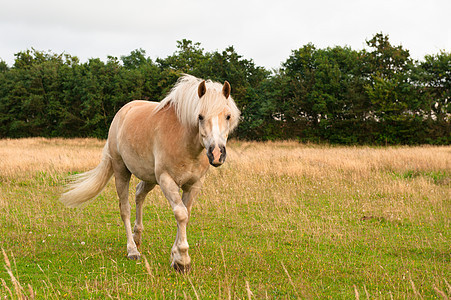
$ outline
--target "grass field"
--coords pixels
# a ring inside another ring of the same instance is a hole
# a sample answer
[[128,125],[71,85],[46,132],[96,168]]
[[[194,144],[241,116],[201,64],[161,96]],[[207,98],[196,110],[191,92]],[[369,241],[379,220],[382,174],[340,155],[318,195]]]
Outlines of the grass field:
[[[450,299],[451,290],[451,147],[393,147],[385,148],[302,145],[294,142],[261,143],[231,142],[228,148],[228,162],[218,169],[210,168],[202,194],[194,206],[188,232],[193,269],[188,275],[177,274],[170,266],[170,250],[176,234],[176,223],[169,205],[158,188],[149,194],[144,211],[143,259],[137,262],[127,260],[125,231],[120,217],[113,179],[98,198],[83,209],[67,209],[58,200],[66,175],[94,168],[99,161],[104,141],[89,139],[39,139],[0,140],[0,265],[0,298],[73,299],[294,299]],[[132,179],[131,195],[138,180]]]

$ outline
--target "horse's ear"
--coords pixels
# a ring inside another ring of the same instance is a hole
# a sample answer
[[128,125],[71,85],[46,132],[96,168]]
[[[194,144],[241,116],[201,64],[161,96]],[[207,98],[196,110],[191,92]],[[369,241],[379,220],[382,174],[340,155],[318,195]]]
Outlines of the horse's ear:
[[222,91],[224,96],[225,96],[226,100],[230,95],[231,91],[231,87],[228,81],[225,81],[224,84]]
[[203,81],[199,84],[198,91],[198,95],[200,99],[206,92],[206,83],[207,82]]

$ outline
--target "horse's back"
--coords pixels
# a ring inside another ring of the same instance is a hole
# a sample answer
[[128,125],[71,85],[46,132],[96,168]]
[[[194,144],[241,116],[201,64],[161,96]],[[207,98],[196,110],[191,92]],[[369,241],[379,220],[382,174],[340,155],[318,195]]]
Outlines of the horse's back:
[[121,108],[116,114],[114,118],[115,119],[120,118],[124,118],[131,113],[132,114],[148,113],[150,115],[154,110],[159,103],[158,102],[154,102],[142,100],[135,100],[128,103]]
[[147,127],[152,127],[153,123],[153,113],[158,104],[157,102],[153,102],[141,100],[134,100],[123,106],[116,114],[111,124],[108,137],[109,140],[122,139],[125,135],[129,141],[142,138],[140,134],[148,133]]

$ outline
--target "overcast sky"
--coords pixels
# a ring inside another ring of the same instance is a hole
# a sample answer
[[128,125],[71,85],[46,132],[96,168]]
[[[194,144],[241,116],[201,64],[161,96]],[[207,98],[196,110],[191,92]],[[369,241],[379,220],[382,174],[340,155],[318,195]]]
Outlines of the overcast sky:
[[356,50],[365,49],[365,41],[380,32],[389,35],[393,45],[400,45],[409,50],[414,58],[421,59],[427,54],[438,54],[440,50],[451,51],[451,0],[370,0],[296,0],[229,0],[225,1],[207,0],[104,0],[0,0],[0,57],[11,66],[14,60],[14,54],[32,47],[38,50],[50,50],[55,53],[66,53],[79,57],[82,62],[92,57],[105,59],[109,55],[116,56],[127,55],[134,49],[143,48],[152,59],[173,54],[176,49],[176,41],[184,38],[197,42],[207,51],[223,50],[232,44],[238,53],[247,59],[253,59],[256,64],[268,68],[276,68],[289,57],[292,49],[297,49],[310,42],[320,48],[338,46],[349,46]]

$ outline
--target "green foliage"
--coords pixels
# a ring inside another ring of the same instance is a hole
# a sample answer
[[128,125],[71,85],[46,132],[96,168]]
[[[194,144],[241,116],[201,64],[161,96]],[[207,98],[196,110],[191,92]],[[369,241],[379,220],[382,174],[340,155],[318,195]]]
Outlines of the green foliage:
[[434,55],[427,55],[424,62],[421,62],[418,69],[419,75],[418,79],[420,87],[422,87],[425,94],[425,101],[428,106],[425,108],[430,112],[429,119],[433,113],[439,121],[444,121],[448,118],[449,122],[449,115],[451,112],[451,53],[441,52],[440,54]]
[[[278,88],[278,94],[268,90],[261,91],[262,98],[275,103],[269,106],[278,108],[271,112],[279,117],[273,118],[280,132],[285,131],[284,138],[298,139],[308,141],[348,144],[391,144],[450,143],[450,136],[449,87],[451,67],[449,54],[443,53],[437,56],[426,57],[426,63],[417,63],[411,60],[408,50],[390,44],[388,36],[377,34],[367,43],[371,51],[355,51],[346,47],[319,49],[310,44],[292,52],[291,56],[282,64],[282,68],[273,76],[267,79],[278,83],[273,87]],[[260,139],[270,139],[274,136],[269,137],[260,133]],[[268,123],[261,123],[262,128]]]
[[222,82],[226,80],[231,83],[235,100],[242,113],[242,121],[235,135],[242,139],[265,140],[285,139],[346,144],[451,144],[451,54],[446,52],[427,56],[420,62],[412,60],[408,50],[391,44],[388,36],[379,33],[366,42],[370,50],[355,51],[347,47],[319,49],[310,43],[292,53],[279,69],[271,72],[238,54],[232,45],[222,51],[206,52],[199,43],[184,39],[177,42],[177,50],[167,58],[149,59],[143,49],[134,50],[128,56],[110,57],[105,63],[96,57],[84,63],[67,54],[58,55],[32,49],[17,53],[12,68],[0,59],[0,137],[52,136],[73,137],[77,136],[105,138],[111,121],[118,109],[131,100],[140,99],[159,101],[165,96],[181,74],[188,73],[199,77]]

